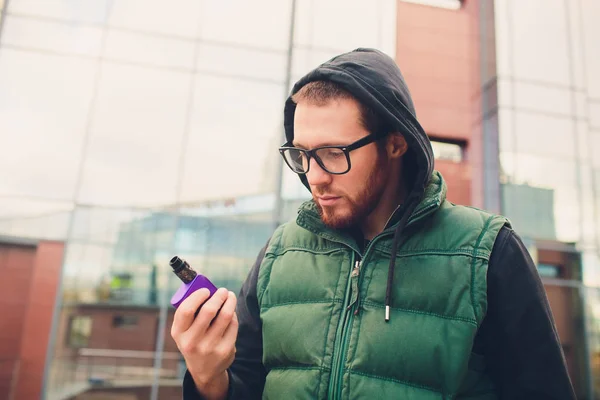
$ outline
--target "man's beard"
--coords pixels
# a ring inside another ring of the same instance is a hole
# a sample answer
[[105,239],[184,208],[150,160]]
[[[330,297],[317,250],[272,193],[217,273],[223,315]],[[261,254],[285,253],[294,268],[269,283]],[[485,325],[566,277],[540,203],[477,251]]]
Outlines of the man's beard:
[[[315,191],[313,191],[313,198],[323,223],[327,226],[333,229],[345,229],[358,224],[365,220],[374,210],[380,201],[386,185],[389,175],[386,155],[378,153],[376,162],[369,174],[364,186],[360,192],[353,198],[343,197],[345,201],[344,213],[340,214],[339,206],[321,206],[318,201]],[[326,190],[322,190],[321,193],[331,193]]]

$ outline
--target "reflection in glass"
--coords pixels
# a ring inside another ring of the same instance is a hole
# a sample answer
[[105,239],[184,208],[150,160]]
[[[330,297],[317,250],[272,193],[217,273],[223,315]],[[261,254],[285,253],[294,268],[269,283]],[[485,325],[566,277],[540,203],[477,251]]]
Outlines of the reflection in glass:
[[[291,0],[256,0],[251,2],[242,0],[231,0],[226,2],[216,1],[204,2],[201,23],[201,39],[208,41],[234,44],[241,48],[256,48],[286,51],[288,45],[289,27],[291,11]],[[266,21],[265,16],[268,16],[268,23]]]
[[[543,115],[520,111],[515,111],[513,118],[515,118],[514,125],[515,130],[514,143],[516,152],[522,154],[527,154],[545,157],[551,157],[574,160],[577,155],[576,142],[573,121],[568,117],[560,117],[547,115]],[[564,92],[565,99],[570,95]]]
[[148,35],[159,34],[186,39],[196,38],[198,34],[203,3],[195,0],[179,0],[166,8],[164,1],[156,0],[127,0],[123,1],[111,1],[108,25],[142,32]]
[[10,2],[10,12],[28,17],[36,17],[41,18],[56,19],[71,23],[76,20],[79,24],[99,24],[105,21],[110,0],[56,0],[52,1],[42,0],[16,0]]
[[[526,2],[513,1],[509,9],[510,27],[512,40],[510,44],[512,70],[508,73],[517,78],[554,85],[568,87],[572,85],[569,68],[569,45],[573,45],[566,40],[571,34],[567,32],[566,20],[565,16],[575,12],[573,6],[569,6],[570,2],[558,2],[549,8],[547,0],[531,0]],[[567,11],[566,7],[572,9]]]
[[186,108],[191,75],[182,73],[131,66],[104,63],[95,106],[83,173],[81,192],[78,201],[90,204],[121,205],[153,205],[174,203],[176,199],[175,187],[184,131]]
[[56,201],[25,197],[6,194],[0,194],[0,236],[12,236],[24,238],[54,240],[62,241],[66,239],[73,203],[64,201]]
[[[282,115],[291,0],[226,3],[183,0],[168,6],[157,0],[12,0],[0,46],[0,142],[11,143],[11,150],[0,159],[0,184],[0,234],[66,241],[60,296],[62,301],[45,391],[48,397],[68,389],[95,390],[99,398],[108,394],[102,388],[128,394],[124,384],[134,382],[142,398],[150,398],[151,386],[160,384],[158,399],[179,398],[184,363],[168,332],[174,314],[167,301],[180,284],[167,263],[174,254],[181,255],[216,284],[237,292],[256,256],[272,234],[275,176],[279,164],[277,148],[283,142]],[[392,55],[395,51],[395,2],[378,0],[376,5],[355,1],[352,6],[336,0],[334,9],[344,8],[344,15],[330,13],[332,6],[315,2],[298,2],[294,59],[292,80],[335,54],[362,46],[375,46]],[[285,172],[283,215],[292,219],[297,205],[311,195],[292,173]],[[155,361],[159,353],[163,358],[159,369]]]
[[[10,151],[3,151],[0,160],[0,194],[25,195],[38,198],[73,200],[89,108],[91,100],[95,66],[92,61],[78,58],[61,57],[39,53],[0,48],[0,101],[2,105],[0,115],[0,143],[10,143]],[[53,148],[57,151],[48,151]]]
[[[368,7],[362,0],[332,0],[328,1],[317,1],[310,3],[312,7],[312,19],[310,23],[312,30],[312,41],[310,45],[327,49],[341,49],[348,51],[356,47],[356,43],[361,43],[359,47],[373,47],[382,48],[379,33],[386,28],[385,20],[389,17],[395,19],[393,15],[379,14],[383,6],[380,1],[369,3]],[[338,12],[343,9],[343,13]]]
[[275,183],[275,177],[273,171],[274,162],[279,156],[277,149],[281,142],[282,131],[281,127],[282,119],[283,89],[281,85],[258,82],[247,80],[199,76],[196,80],[194,103],[192,109],[190,133],[185,151],[185,165],[182,186],[181,202],[190,202],[215,199],[226,199],[271,192]]
[[[571,108],[571,94],[569,88],[564,87],[540,84],[539,82],[516,81],[512,83],[512,90],[514,90],[514,103],[517,108],[518,114],[525,115],[529,114],[529,117],[537,119],[539,123],[544,124],[544,127],[538,126],[535,130],[531,131],[531,126],[524,128],[530,131],[527,137],[545,137],[547,123],[543,123],[547,120],[551,121],[563,119],[568,123],[567,129],[563,131],[563,136],[562,141],[568,141],[571,139],[565,138],[564,133],[572,130],[572,122],[570,118]],[[549,127],[555,131],[561,131],[560,127]],[[519,139],[526,137],[519,135]],[[518,125],[522,124],[518,121]],[[529,113],[532,111],[536,113]]]
[[136,63],[156,67],[165,67],[185,69],[191,71],[193,67],[194,57],[194,42],[190,40],[183,40],[178,38],[155,36],[149,36],[143,33],[125,31],[118,29],[112,28],[107,30],[104,54],[107,59]]
[[[275,51],[267,49],[247,49],[234,46],[230,46],[207,44],[201,44],[199,47],[199,53],[197,67],[200,73],[214,73],[222,76],[243,77],[258,80],[264,80],[271,83],[281,84],[285,81],[286,63],[286,53],[283,51]],[[283,96],[280,92],[279,97]]]
[[524,153],[502,152],[500,155],[501,169],[504,180],[516,184],[526,184],[543,187],[555,187],[559,185],[577,186],[577,177],[576,164],[574,160],[555,157],[545,157]]
[[21,16],[7,15],[4,24],[2,34],[2,42],[18,48],[46,50],[56,53],[92,57],[100,55],[103,31],[101,26],[74,25],[70,23],[32,19]]

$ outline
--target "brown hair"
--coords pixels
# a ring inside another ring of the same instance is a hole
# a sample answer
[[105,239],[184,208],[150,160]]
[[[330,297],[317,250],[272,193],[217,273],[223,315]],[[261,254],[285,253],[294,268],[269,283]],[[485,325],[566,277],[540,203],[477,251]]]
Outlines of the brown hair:
[[297,104],[301,101],[306,101],[312,104],[319,106],[325,105],[329,101],[340,99],[356,99],[359,106],[361,117],[361,122],[364,128],[371,133],[382,134],[384,125],[382,119],[369,107],[363,104],[359,101],[348,91],[338,84],[330,81],[313,81],[305,85],[296,93],[292,97],[293,102]]

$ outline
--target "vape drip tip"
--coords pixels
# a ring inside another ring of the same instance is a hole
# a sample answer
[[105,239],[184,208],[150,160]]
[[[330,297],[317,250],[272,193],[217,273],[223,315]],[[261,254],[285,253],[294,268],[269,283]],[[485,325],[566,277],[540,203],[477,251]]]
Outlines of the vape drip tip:
[[181,281],[187,284],[193,281],[197,274],[190,266],[187,262],[181,259],[177,255],[171,259],[169,263],[175,274],[179,277]]

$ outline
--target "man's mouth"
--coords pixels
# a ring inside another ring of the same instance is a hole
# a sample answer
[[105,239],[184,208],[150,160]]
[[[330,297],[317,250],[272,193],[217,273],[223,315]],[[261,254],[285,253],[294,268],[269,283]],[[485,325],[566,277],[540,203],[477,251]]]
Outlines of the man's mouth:
[[335,204],[342,197],[336,196],[317,196],[317,200],[320,205],[323,206],[331,206]]

